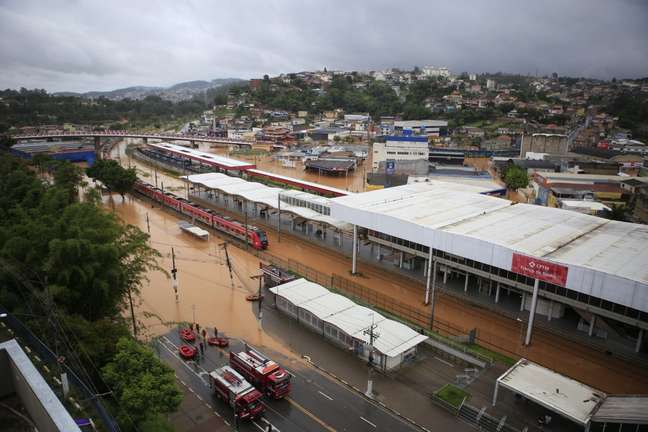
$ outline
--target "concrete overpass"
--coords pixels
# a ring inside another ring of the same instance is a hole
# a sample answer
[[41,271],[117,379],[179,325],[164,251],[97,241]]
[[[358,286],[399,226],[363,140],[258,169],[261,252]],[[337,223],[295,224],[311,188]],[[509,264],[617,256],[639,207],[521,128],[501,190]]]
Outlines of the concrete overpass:
[[131,138],[142,139],[146,145],[149,139],[160,140],[189,141],[192,147],[197,147],[196,143],[200,142],[209,143],[214,145],[233,146],[240,148],[272,150],[276,143],[269,141],[234,139],[219,137],[212,137],[200,136],[176,133],[146,133],[116,130],[111,130],[107,131],[75,132],[64,132],[66,131],[29,134],[17,135],[12,136],[16,141],[41,140],[48,140],[68,138],[94,138],[95,148],[99,156],[101,149],[101,138]]

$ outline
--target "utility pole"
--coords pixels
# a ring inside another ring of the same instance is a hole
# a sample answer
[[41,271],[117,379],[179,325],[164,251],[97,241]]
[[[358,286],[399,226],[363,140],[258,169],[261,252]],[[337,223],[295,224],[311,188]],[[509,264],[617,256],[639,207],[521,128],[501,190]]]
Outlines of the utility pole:
[[247,206],[247,202],[244,202],[245,207],[244,210],[244,215],[245,235],[245,245],[246,251],[249,250],[249,246],[248,227],[248,219]]
[[263,274],[259,275],[250,276],[251,279],[258,279],[258,291],[257,295],[258,299],[258,313],[257,317],[259,325],[261,324],[262,316],[263,316],[262,311],[263,296],[262,295],[262,284]]
[[158,187],[158,183],[157,168],[155,164],[154,166],[154,170],[155,184],[156,189]]
[[174,290],[175,294],[176,302],[178,302],[178,288],[177,273],[177,269],[175,263],[175,258],[174,249],[172,246],[171,250],[172,254],[172,267],[171,271],[172,275],[172,286]]
[[133,303],[132,298],[131,289],[132,288],[128,287],[128,295],[130,307],[132,321],[133,329],[133,334],[136,338],[137,336],[137,332],[136,321],[134,313]]
[[226,264],[228,268],[231,284],[232,289],[234,289],[234,283],[233,279],[231,262],[229,256],[227,248],[227,242],[224,242],[221,246],[223,247],[225,254],[226,260]]
[[362,333],[369,335],[370,341],[370,350],[368,358],[368,376],[367,389],[365,395],[370,398],[373,398],[373,382],[372,378],[373,368],[373,353],[374,349],[373,345],[375,341],[380,335],[374,331],[377,326],[374,322],[375,317],[373,312],[371,313],[372,319],[372,325]]
[[149,214],[147,211],[146,215],[147,231],[149,235],[150,233],[150,227]]
[[281,201],[280,197],[281,193],[280,191],[278,194],[278,219],[277,230],[278,242],[282,241],[281,240]]

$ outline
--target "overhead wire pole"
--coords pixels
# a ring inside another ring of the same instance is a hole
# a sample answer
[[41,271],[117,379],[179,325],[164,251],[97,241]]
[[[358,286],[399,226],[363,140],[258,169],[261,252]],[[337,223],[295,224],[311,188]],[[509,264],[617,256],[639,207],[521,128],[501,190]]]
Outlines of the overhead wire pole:
[[281,201],[280,197],[281,193],[280,191],[278,194],[278,217],[277,230],[277,234],[278,242],[282,241],[281,240]]
[[363,334],[369,335],[370,341],[370,350],[368,358],[368,374],[367,389],[365,395],[370,398],[373,398],[373,382],[372,378],[373,366],[373,353],[374,349],[373,345],[375,341],[380,335],[374,331],[377,326],[374,322],[375,316],[373,312],[371,313],[372,319],[372,323],[369,328],[364,330]]
[[223,247],[225,254],[226,260],[226,264],[228,268],[231,284],[231,288],[234,289],[234,284],[232,271],[232,267],[227,248],[227,242],[223,242],[221,246]]
[[175,295],[176,301],[177,303],[179,299],[178,296],[178,288],[177,273],[177,269],[175,263],[175,258],[174,249],[172,246],[171,250],[172,260],[172,267],[171,271],[172,275],[172,285]]

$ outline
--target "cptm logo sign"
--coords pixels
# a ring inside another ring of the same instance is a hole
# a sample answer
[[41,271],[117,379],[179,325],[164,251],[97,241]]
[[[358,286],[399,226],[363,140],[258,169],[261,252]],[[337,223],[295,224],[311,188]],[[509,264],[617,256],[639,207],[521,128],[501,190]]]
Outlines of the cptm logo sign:
[[530,277],[548,282],[556,285],[565,286],[568,272],[568,267],[524,255],[514,253],[512,260],[512,271]]

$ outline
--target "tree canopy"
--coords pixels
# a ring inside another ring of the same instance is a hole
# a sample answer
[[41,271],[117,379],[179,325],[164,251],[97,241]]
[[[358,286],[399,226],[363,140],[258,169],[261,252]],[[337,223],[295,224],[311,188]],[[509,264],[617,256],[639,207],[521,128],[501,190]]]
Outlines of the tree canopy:
[[504,173],[503,179],[508,189],[515,190],[527,187],[529,183],[529,178],[527,172],[523,169],[517,166],[512,164],[507,167]]
[[99,180],[111,191],[119,193],[123,200],[125,194],[130,191],[137,180],[137,174],[135,168],[123,168],[117,161],[111,160],[97,160],[93,165],[86,170],[87,175],[92,178]]
[[[60,341],[53,347],[80,376],[86,377],[97,392],[108,392],[100,370],[118,354],[118,339],[131,337],[123,315],[128,292],[137,294],[148,270],[158,269],[156,261],[160,254],[147,245],[148,235],[134,226],[125,224],[101,207],[99,201],[92,199],[82,201],[70,199],[70,190],[79,187],[80,174],[65,163],[55,163],[52,183],[42,180],[25,162],[6,153],[0,153],[0,303],[11,312],[25,318],[27,326],[44,341]],[[152,424],[158,424],[161,419],[145,419]],[[177,394],[172,392],[168,400],[175,400]],[[133,424],[125,424],[122,429],[132,428]],[[52,162],[42,160],[46,166]]]
[[157,415],[170,413],[176,410],[181,403],[182,395],[176,386],[174,371],[159,361],[150,348],[136,342],[129,338],[121,338],[117,344],[117,353],[111,362],[104,366],[103,373],[105,379],[113,390],[121,408],[119,416],[123,417],[122,423],[127,424],[128,416],[136,424],[140,424],[146,421],[153,421]]

